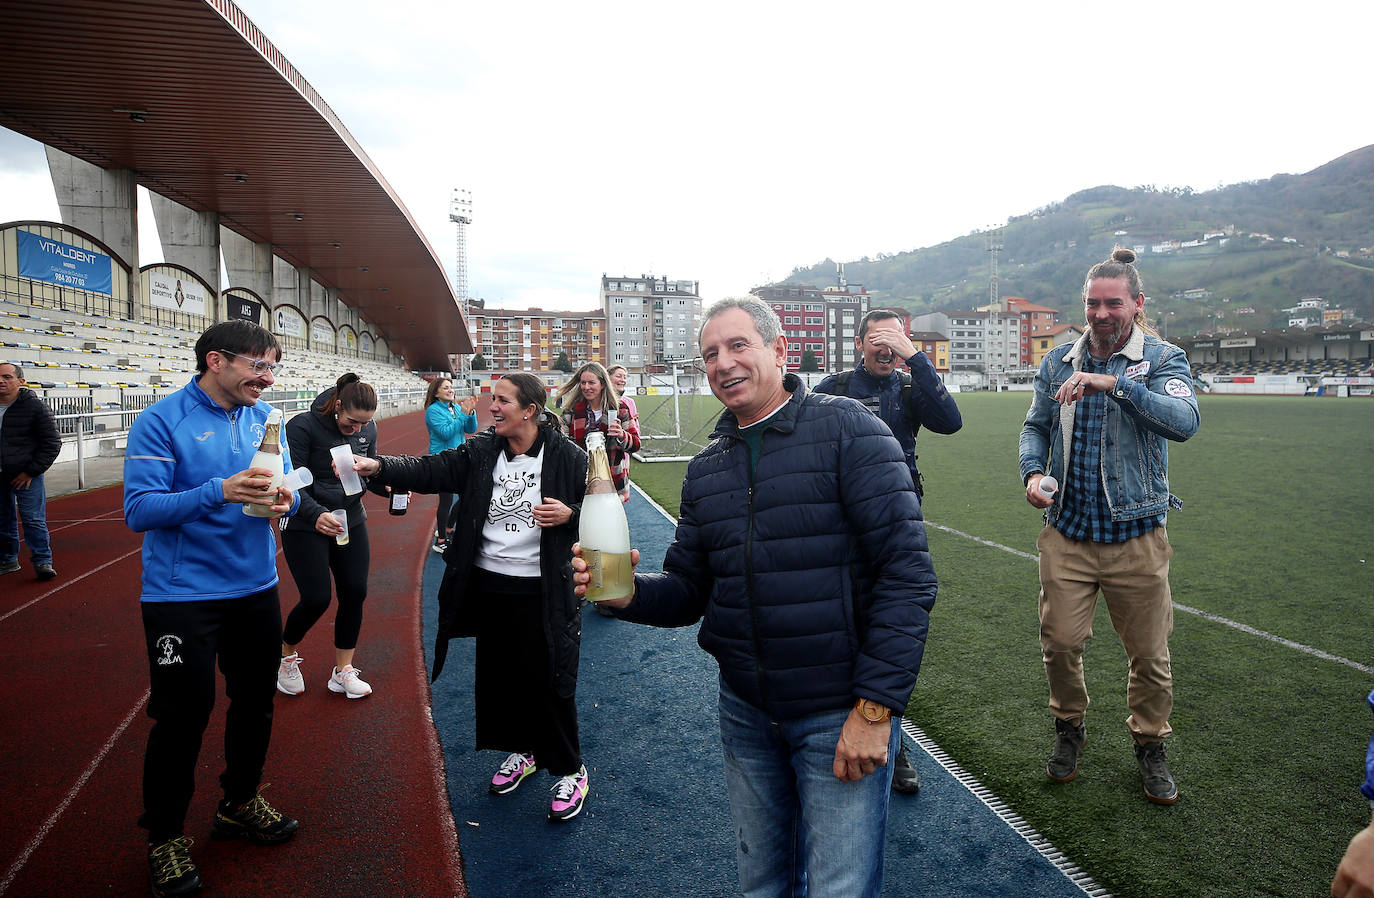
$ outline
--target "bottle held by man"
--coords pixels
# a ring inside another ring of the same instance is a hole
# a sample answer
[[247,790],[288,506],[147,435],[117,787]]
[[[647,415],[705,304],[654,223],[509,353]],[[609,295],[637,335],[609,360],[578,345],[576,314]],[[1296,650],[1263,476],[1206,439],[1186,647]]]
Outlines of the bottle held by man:
[[[280,441],[282,414],[279,409],[273,408],[265,423],[265,434],[250,463],[250,467],[269,469],[272,473],[270,491],[273,495],[282,484],[284,479],[284,465]],[[268,518],[277,516],[268,505],[243,503],[243,511],[246,515]]]
[[408,491],[404,492],[397,492],[393,491],[390,497],[389,508],[389,514],[397,516],[405,515],[408,509],[410,494]]
[[585,595],[589,601],[596,602],[630,596],[634,591],[633,568],[631,562],[628,524],[622,503],[613,483],[605,443],[605,435],[598,431],[590,431],[585,435],[589,459],[586,493],[582,505],[579,529],[581,552],[591,578]]

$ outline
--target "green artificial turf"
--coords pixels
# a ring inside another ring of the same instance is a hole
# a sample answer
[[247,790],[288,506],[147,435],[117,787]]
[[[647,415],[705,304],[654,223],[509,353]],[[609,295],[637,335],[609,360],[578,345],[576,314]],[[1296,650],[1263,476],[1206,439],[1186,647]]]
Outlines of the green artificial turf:
[[[1170,444],[1171,488],[1185,506],[1169,514],[1174,602],[1366,667],[1363,671],[1197,614],[1177,611],[1171,647],[1176,699],[1168,754],[1182,797],[1170,808],[1145,801],[1125,725],[1126,659],[1101,603],[1084,663],[1092,702],[1087,747],[1075,782],[1051,784],[1042,769],[1054,739],[1037,636],[1037,567],[1033,556],[1041,515],[1025,502],[1017,465],[1017,439],[1028,393],[959,395],[965,426],[956,436],[922,433],[917,445],[927,488],[924,510],[940,588],[920,678],[908,715],[949,754],[1117,897],[1323,895],[1350,835],[1369,822],[1369,806],[1359,793],[1365,749],[1374,724],[1363,699],[1374,684],[1374,526],[1374,402],[1365,400],[1203,395],[1201,431],[1188,443]],[[685,463],[635,464],[631,478],[675,515]]]

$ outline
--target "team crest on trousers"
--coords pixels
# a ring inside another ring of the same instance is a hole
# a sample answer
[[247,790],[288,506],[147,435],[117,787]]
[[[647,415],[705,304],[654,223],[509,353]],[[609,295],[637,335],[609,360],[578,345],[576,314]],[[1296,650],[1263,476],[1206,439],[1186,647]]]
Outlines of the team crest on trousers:
[[161,666],[165,666],[184,663],[182,657],[177,653],[182,642],[181,638],[170,633],[159,637],[154,643],[161,653],[156,663]]

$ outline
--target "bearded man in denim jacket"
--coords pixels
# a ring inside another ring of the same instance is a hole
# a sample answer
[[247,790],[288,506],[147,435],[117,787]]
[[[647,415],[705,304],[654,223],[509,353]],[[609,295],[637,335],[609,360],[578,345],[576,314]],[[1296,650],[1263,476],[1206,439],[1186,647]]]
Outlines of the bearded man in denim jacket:
[[[1082,657],[1100,589],[1129,660],[1128,719],[1146,797],[1157,804],[1173,804],[1179,795],[1164,754],[1173,697],[1168,641],[1173,619],[1168,573],[1172,552],[1165,527],[1167,508],[1182,506],[1168,489],[1168,441],[1183,441],[1195,434],[1201,422],[1188,359],[1181,349],[1160,339],[1145,322],[1143,285],[1131,250],[1117,249],[1110,260],[1096,265],[1088,273],[1083,290],[1087,333],[1073,344],[1057,347],[1044,358],[1034,383],[1034,398],[1020,435],[1020,470],[1029,504],[1046,510],[1046,525],[1038,539],[1041,590],[1039,600],[1040,636],[1057,739],[1046,768],[1049,779],[1064,783],[1076,777],[1086,735],[1084,718],[1089,702],[1083,675]],[[1063,485],[1058,491],[1039,489],[1046,473]]]

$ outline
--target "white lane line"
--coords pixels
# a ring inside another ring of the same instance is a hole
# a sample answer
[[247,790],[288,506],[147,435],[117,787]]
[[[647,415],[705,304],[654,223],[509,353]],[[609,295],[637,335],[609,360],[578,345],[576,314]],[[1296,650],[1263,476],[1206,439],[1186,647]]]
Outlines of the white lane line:
[[140,547],[66,581],[61,584],[0,616],[0,623],[27,608],[69,587],[73,586],[83,580],[107,568],[141,552]]
[[60,817],[75,799],[80,791],[137,715],[146,704],[151,694],[148,689],[128,713],[80,776],[59,805],[42,825],[0,881],[0,895],[4,895],[16,877],[56,824]]
[[1111,893],[1098,884],[1049,841],[1014,812],[995,794],[967,772],[909,719],[902,719],[902,731],[909,737],[937,763],[976,798],[1030,845],[1036,851],[1086,894],[1095,898],[1111,898]]
[[[1374,667],[1335,655],[1218,615],[1174,602],[1175,609],[1275,643],[1322,660],[1334,662],[1367,674],[1374,674]],[[1038,556],[1024,552],[926,520],[926,526],[950,533],[1022,558],[1038,561]]]

